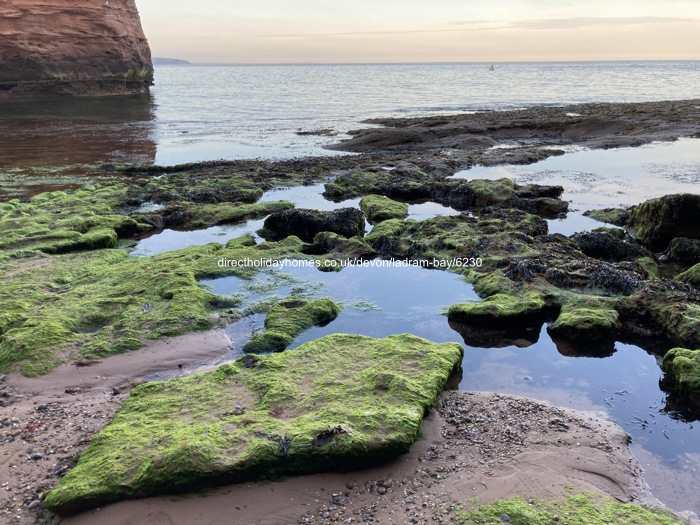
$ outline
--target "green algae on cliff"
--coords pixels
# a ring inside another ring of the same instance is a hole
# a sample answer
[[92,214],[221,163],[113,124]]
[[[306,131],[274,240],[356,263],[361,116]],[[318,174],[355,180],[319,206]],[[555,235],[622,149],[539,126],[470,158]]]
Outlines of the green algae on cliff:
[[336,318],[341,310],[340,306],[331,299],[327,298],[312,300],[299,300],[291,299],[280,302],[271,308],[267,313],[265,320],[265,332],[254,334],[244,346],[243,351],[247,353],[257,353],[279,351],[284,350],[292,342],[295,337],[313,326],[327,324]]
[[71,514],[124,499],[199,490],[207,486],[327,470],[349,468],[405,453],[418,436],[422,420],[462,358],[462,346],[456,343],[438,344],[407,334],[378,339],[354,335],[334,334],[305,344],[294,350],[265,356],[245,356],[214,371],[163,382],[148,383],[135,388],[114,419],[90,444],[76,465],[46,497],[44,507],[60,514]]

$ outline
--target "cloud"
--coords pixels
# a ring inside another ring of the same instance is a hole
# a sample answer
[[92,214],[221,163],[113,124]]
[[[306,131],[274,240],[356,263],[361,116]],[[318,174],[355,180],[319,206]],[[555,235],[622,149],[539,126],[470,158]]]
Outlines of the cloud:
[[651,25],[674,23],[697,23],[699,19],[675,17],[663,17],[648,16],[644,17],[591,17],[589,18],[581,17],[550,19],[541,19],[525,20],[509,24],[508,27],[522,29],[569,29],[608,26]]
[[444,33],[513,29],[556,30],[601,27],[615,27],[637,25],[648,25],[690,23],[698,23],[700,20],[692,18],[647,16],[643,17],[580,17],[549,19],[532,19],[505,23],[487,20],[469,20],[449,22],[447,28],[391,30],[370,30],[327,32],[308,32],[261,34],[257,36],[264,38],[297,38],[320,37],[349,36],[369,36]]

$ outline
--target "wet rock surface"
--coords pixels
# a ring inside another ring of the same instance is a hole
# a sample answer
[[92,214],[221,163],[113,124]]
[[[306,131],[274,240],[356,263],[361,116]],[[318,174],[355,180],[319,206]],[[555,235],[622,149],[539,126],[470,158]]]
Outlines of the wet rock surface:
[[666,250],[673,238],[684,237],[691,239],[700,239],[700,195],[686,194],[676,194],[650,200],[633,207],[626,225],[632,230],[639,241],[654,251],[658,252]]
[[170,381],[148,383],[135,389],[114,419],[91,444],[78,463],[47,496],[44,506],[64,516],[125,499],[200,490],[204,487],[285,475],[347,468],[384,460],[406,452],[417,437],[424,414],[429,410],[453,370],[460,366],[464,349],[457,343],[438,344],[407,334],[378,339],[353,335],[335,334],[306,343],[293,351],[260,357],[253,368],[247,359],[224,365],[212,371]]
[[273,214],[266,218],[263,229],[272,233],[271,238],[283,238],[294,234],[306,242],[313,242],[315,235],[321,232],[333,232],[348,238],[356,236],[363,237],[365,229],[365,217],[363,212],[356,208],[343,208],[326,212],[322,211],[305,209],[295,209]]
[[[700,131],[698,101],[681,101],[639,103],[583,104],[561,107],[535,107],[520,111],[488,111],[462,115],[429,117],[412,119],[374,119],[367,122],[385,127],[354,131],[352,138],[340,143],[335,149],[350,151],[378,151],[409,152],[448,149],[480,152],[473,156],[473,161],[483,165],[529,163],[563,152],[553,149],[535,149],[532,144],[555,146],[575,144],[596,148],[636,146],[656,140],[670,140],[682,136],[696,136]],[[488,148],[503,143],[509,143],[517,146],[508,150]]]
[[86,96],[146,93],[153,80],[153,68],[149,46],[142,28],[135,0],[121,0],[117,2],[80,2],[73,0],[8,0],[0,4],[0,16],[3,21],[3,39],[0,45],[0,98],[69,95]]

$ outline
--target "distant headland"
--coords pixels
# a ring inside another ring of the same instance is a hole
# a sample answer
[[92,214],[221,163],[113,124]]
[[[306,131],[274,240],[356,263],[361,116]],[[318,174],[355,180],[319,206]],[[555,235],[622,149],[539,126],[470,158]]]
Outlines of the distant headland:
[[190,63],[189,61],[181,59],[169,58],[157,57],[153,57],[153,65],[189,65]]
[[77,0],[7,0],[0,3],[0,17],[3,21],[3,33],[0,41],[0,98],[58,95],[85,96],[143,93],[148,91],[153,82],[153,68],[150,50],[134,0],[102,0],[88,3]]

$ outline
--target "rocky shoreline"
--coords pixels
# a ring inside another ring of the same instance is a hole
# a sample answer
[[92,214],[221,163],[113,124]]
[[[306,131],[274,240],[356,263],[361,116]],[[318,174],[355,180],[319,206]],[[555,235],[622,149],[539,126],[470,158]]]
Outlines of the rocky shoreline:
[[[153,365],[146,357],[153,347],[182,366],[193,343],[197,354],[221,351],[223,341],[184,333],[215,328],[246,315],[236,302],[201,289],[198,279],[232,274],[245,279],[253,274],[235,267],[217,268],[213,261],[222,258],[233,261],[254,257],[297,258],[319,262],[387,257],[413,261],[468,261],[457,270],[472,283],[484,302],[451,306],[448,326],[472,344],[507,323],[511,339],[548,321],[550,334],[571,355],[603,355],[615,340],[628,340],[665,356],[666,389],[691,407],[700,387],[693,362],[698,362],[700,303],[697,274],[700,232],[686,218],[697,217],[700,201],[695,195],[666,197],[623,210],[606,210],[599,230],[569,237],[548,232],[546,219],[568,212],[560,186],[518,185],[508,180],[454,180],[452,173],[475,164],[526,163],[565,152],[559,148],[571,144],[606,148],[699,135],[699,101],[592,105],[380,122],[388,127],[361,132],[340,148],[372,151],[355,156],[274,162],[254,161],[206,163],[172,167],[118,167],[124,182],[91,185],[74,192],[54,192],[0,204],[1,221],[13,227],[1,236],[4,313],[0,325],[0,366],[13,373],[3,378],[1,431],[6,448],[0,470],[8,482],[1,489],[8,494],[1,511],[9,523],[49,522],[50,515],[42,517],[43,498],[75,462],[86,443],[109,422],[128,392]],[[645,502],[648,496],[621,433],[611,439],[603,428],[552,407],[499,395],[443,393],[431,418],[440,418],[442,435],[417,456],[401,456],[400,461],[442,461],[431,471],[412,463],[413,472],[372,474],[345,480],[328,502],[304,500],[311,510],[288,504],[284,520],[303,523],[357,522],[418,523],[460,521],[454,507],[472,496],[552,498],[568,484],[625,501]],[[145,258],[129,258],[123,246],[133,238],[168,228],[193,229],[267,216],[261,244],[250,236]],[[331,319],[327,305],[309,320],[296,315],[307,303],[295,297],[268,306],[269,327],[250,347],[283,349],[299,331]],[[263,193],[275,187],[324,182],[326,199],[363,198],[358,208],[328,212],[293,209],[292,202],[258,202]],[[554,471],[562,480],[555,489],[505,481],[515,472],[534,477],[543,457],[555,464],[565,450],[583,462],[578,447],[599,451],[614,470]],[[405,218],[405,203],[428,200],[450,206],[461,214],[417,221]],[[279,523],[281,509],[271,504],[269,517],[247,508],[247,519]],[[120,504],[142,515],[151,503]],[[457,477],[468,478],[457,492],[445,487]],[[86,514],[61,523],[87,523],[98,515]],[[148,341],[174,335],[171,348]],[[540,454],[535,462],[524,461],[521,454]],[[307,490],[321,491],[328,478],[319,485],[308,485]],[[365,216],[374,228],[364,236]],[[277,490],[297,490],[288,481]]]

